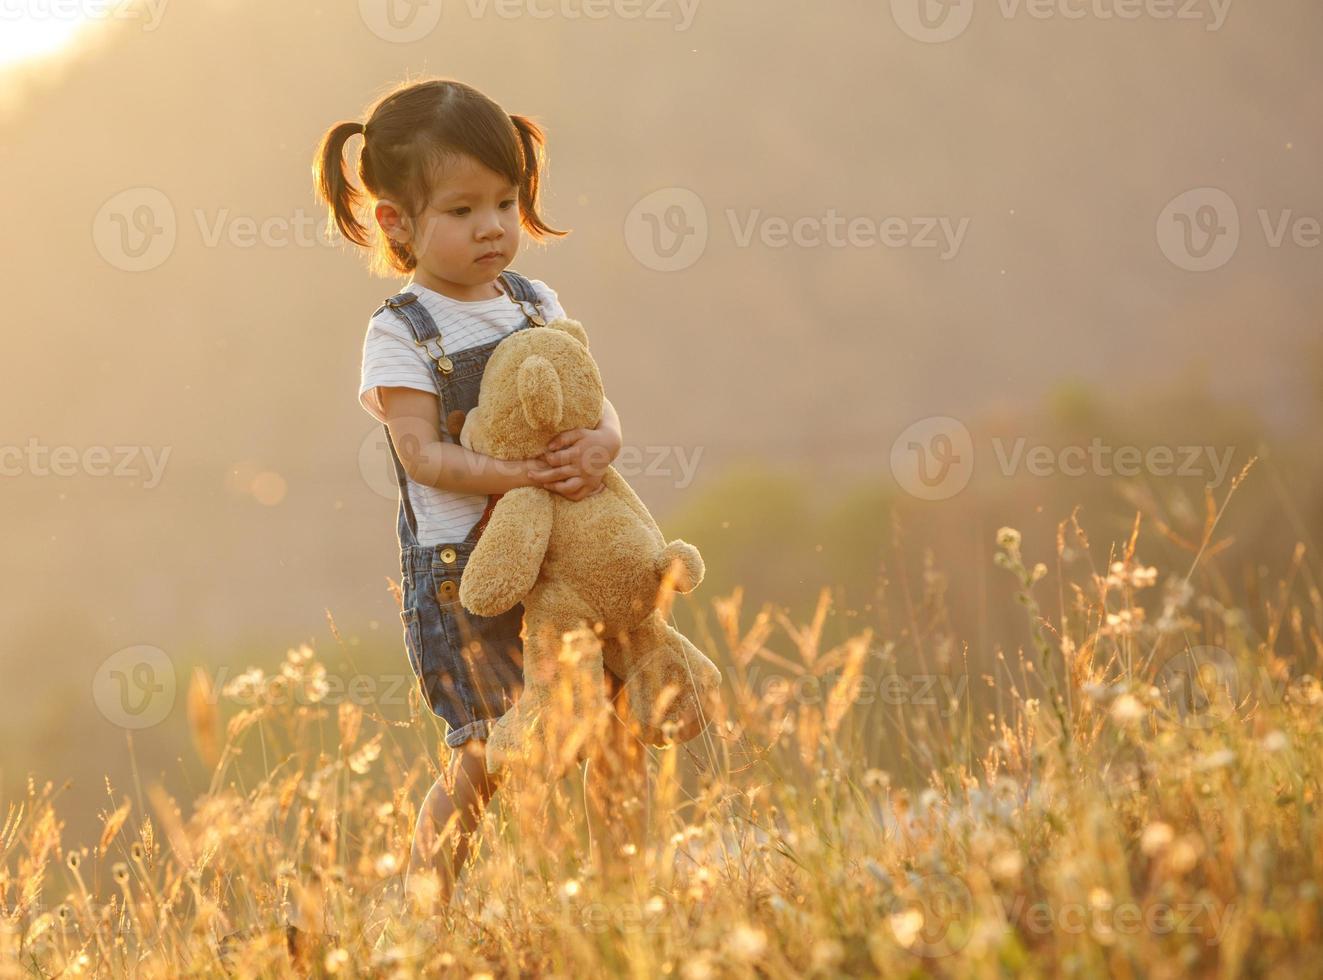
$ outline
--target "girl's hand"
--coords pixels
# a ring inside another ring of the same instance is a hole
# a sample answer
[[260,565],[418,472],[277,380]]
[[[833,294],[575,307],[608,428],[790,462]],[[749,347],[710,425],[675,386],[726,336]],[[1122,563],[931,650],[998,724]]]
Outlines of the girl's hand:
[[561,494],[571,500],[580,500],[602,490],[604,475],[611,462],[619,453],[621,446],[620,432],[604,418],[596,429],[577,428],[557,434],[548,444],[547,450],[539,458],[546,464],[545,468],[531,470],[531,476],[543,487]]

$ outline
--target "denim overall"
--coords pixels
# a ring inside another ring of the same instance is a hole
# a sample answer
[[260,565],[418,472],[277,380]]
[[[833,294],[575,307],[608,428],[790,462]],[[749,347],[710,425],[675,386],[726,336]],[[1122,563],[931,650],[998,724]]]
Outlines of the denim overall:
[[[447,722],[446,745],[455,748],[474,738],[485,740],[492,725],[510,708],[522,687],[522,603],[495,617],[478,616],[465,611],[458,600],[460,577],[490,515],[497,495],[490,496],[487,509],[463,540],[427,546],[418,544],[416,519],[408,496],[406,475],[390,436],[389,427],[385,427],[400,495],[397,531],[400,546],[403,632],[410,665],[419,682],[424,703]],[[412,292],[404,292],[387,299],[375,315],[390,307],[408,324],[414,340],[430,357],[440,405],[442,439],[457,444],[464,413],[476,407],[483,371],[499,340],[448,355],[444,352],[434,320]],[[525,311],[525,321],[515,331],[546,324],[530,281],[508,269],[500,277],[505,292]]]

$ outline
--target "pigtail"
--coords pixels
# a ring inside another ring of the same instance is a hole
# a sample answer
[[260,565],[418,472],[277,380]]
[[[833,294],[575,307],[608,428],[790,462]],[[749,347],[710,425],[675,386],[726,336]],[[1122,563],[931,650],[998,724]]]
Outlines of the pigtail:
[[520,199],[521,223],[531,236],[539,240],[547,235],[561,237],[569,232],[554,229],[545,222],[538,211],[538,199],[541,175],[546,162],[545,137],[541,128],[529,118],[512,113],[509,117],[518,135],[522,154],[522,178],[519,185]]
[[370,243],[369,229],[358,220],[356,210],[362,200],[362,194],[350,181],[345,170],[344,147],[351,137],[365,132],[365,124],[354,122],[342,122],[331,128],[324,137],[314,159],[313,169],[315,193],[328,207],[327,231],[337,226],[346,239],[366,248]]

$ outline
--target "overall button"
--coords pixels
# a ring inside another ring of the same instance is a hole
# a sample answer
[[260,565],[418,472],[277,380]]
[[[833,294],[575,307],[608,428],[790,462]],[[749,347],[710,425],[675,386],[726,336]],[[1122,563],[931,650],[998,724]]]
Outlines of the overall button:
[[456,561],[457,553],[453,547],[446,547],[441,550],[440,555],[441,560],[447,564],[452,564]]
[[457,593],[458,589],[456,581],[447,579],[441,582],[437,591],[440,598],[446,601],[450,601],[454,599]]

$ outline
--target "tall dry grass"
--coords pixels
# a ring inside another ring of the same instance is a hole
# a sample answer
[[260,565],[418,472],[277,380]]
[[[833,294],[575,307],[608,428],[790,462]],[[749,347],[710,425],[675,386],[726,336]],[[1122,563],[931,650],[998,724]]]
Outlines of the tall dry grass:
[[[368,704],[327,703],[327,670],[310,646],[291,650],[274,677],[253,669],[211,697],[206,675],[195,676],[188,703],[198,752],[215,762],[214,779],[184,817],[178,803],[153,786],[150,815],[113,800],[100,841],[76,846],[62,841],[56,786],[32,782],[0,829],[0,976],[344,975],[785,977],[846,975],[1215,977],[1317,975],[1323,954],[1319,796],[1323,610],[1313,557],[1298,548],[1270,590],[1240,589],[1219,565],[1218,504],[1211,499],[1200,534],[1142,527],[1101,554],[1071,514],[1051,543],[1000,530],[996,563],[1024,613],[1024,647],[985,655],[949,634],[940,572],[886,584],[908,625],[884,637],[853,610],[835,610],[825,589],[811,619],[795,623],[771,607],[750,609],[738,590],[699,615],[701,645],[719,654],[728,681],[720,717],[693,743],[650,752],[650,786],[620,786],[614,825],[634,813],[647,825],[640,847],[590,819],[580,772],[547,786],[528,772],[503,786],[481,831],[481,847],[450,907],[427,921],[408,917],[400,889],[421,798],[442,769],[426,711],[401,724]],[[1186,567],[1160,570],[1143,563],[1145,537],[1161,533],[1188,549]],[[823,639],[844,623],[844,641]]]

